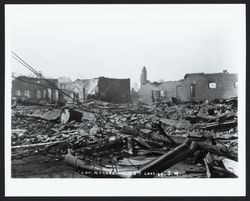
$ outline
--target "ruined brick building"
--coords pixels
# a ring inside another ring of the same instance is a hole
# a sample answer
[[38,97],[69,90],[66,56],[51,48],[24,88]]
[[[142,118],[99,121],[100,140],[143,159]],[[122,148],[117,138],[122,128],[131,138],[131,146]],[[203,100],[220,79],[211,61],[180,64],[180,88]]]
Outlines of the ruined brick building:
[[206,100],[211,100],[219,98],[225,98],[236,97],[238,93],[238,78],[237,74],[232,74],[224,70],[222,73],[211,73],[213,74],[198,73],[186,74],[182,80],[176,81],[169,81],[160,83],[156,82],[151,83],[147,79],[146,68],[144,67],[142,72],[143,76],[141,76],[141,87],[139,91],[140,99],[145,102],[150,102],[161,99],[170,100],[173,98],[176,98],[183,101],[198,101],[208,99]]
[[58,101],[59,97],[59,91],[57,90],[58,84],[58,80],[56,79],[47,79],[47,81],[44,79],[35,78],[26,76],[19,76],[12,81],[12,97],[18,97],[28,99],[37,100]]
[[[67,83],[60,83],[60,88],[62,89],[73,98],[74,98],[81,102],[89,98],[93,98],[98,99],[104,101],[116,103],[125,103],[130,101],[130,79],[118,79],[112,78],[98,77],[100,78],[88,79],[77,79],[76,81]],[[69,97],[65,96],[64,96],[66,101],[71,101]]]
[[130,79],[118,79],[101,77],[92,79],[78,79],[72,82],[63,82],[59,83],[57,79],[43,79],[24,76],[19,76],[12,81],[12,97],[16,97],[34,100],[58,101],[63,102],[71,102],[75,100],[82,102],[88,98],[92,98],[104,101],[115,103],[125,103],[130,101]]

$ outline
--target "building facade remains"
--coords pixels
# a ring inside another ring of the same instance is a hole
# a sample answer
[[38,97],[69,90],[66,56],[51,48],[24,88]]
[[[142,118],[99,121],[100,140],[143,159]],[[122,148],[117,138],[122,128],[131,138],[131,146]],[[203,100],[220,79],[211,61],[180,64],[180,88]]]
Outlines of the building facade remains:
[[104,101],[116,103],[125,103],[130,101],[130,79],[118,79],[101,77],[93,79],[78,79],[72,82],[63,82],[59,83],[57,79],[42,79],[24,76],[19,76],[12,81],[12,97],[17,97],[25,99],[36,100],[56,101],[65,102],[71,102],[75,101],[82,102],[87,99],[91,98]]
[[76,81],[68,83],[60,83],[60,88],[64,90],[66,93],[72,97],[71,100],[68,96],[64,96],[66,101],[71,101],[75,99],[81,102],[87,99],[92,98],[104,101],[116,103],[125,103],[130,101],[130,79],[117,79],[113,78],[99,77],[100,78],[88,79],[77,79]]
[[139,91],[140,99],[145,102],[149,103],[158,100],[171,100],[173,97],[182,101],[197,101],[206,100],[221,99],[225,99],[233,97],[237,97],[238,93],[238,78],[237,74],[230,73],[226,71],[221,72],[223,73],[211,73],[213,74],[198,73],[186,74],[182,80],[176,81],[169,81],[160,83],[154,82],[153,83],[149,82],[145,84],[141,83],[141,87]]
[[59,100],[58,81],[57,79],[49,79],[45,80],[45,79],[36,78],[25,76],[20,76],[15,78],[12,82],[12,97],[16,97],[26,99],[36,100],[57,101]]

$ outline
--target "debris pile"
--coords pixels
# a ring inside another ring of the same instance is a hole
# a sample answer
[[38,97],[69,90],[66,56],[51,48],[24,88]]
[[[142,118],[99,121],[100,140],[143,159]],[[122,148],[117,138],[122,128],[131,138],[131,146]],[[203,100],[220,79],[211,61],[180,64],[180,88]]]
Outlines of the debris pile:
[[[191,159],[191,166],[201,166],[203,170],[195,170],[208,177],[237,177],[238,136],[237,123],[237,97],[229,100],[216,100],[212,102],[188,103],[159,102],[149,105],[139,102],[134,102],[126,104],[113,104],[100,101],[87,101],[81,104],[69,104],[63,107],[52,105],[33,105],[25,106],[16,104],[12,111],[12,133],[11,137],[12,151],[12,158],[20,158],[34,154],[41,154],[59,159],[65,159],[66,163],[73,167],[79,172],[90,177],[162,177],[164,173],[176,164]],[[193,171],[188,170],[183,173],[184,177]]]

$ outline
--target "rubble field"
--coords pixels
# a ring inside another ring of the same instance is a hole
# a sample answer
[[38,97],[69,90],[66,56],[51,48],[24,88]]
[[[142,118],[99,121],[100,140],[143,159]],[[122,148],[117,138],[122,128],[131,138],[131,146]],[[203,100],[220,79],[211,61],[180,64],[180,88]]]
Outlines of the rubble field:
[[237,98],[230,99],[198,102],[156,102],[150,105],[138,101],[125,104],[115,104],[94,100],[89,100],[82,103],[69,103],[63,107],[56,104],[29,104],[19,103],[12,106],[12,127],[11,140],[12,178],[19,178],[123,178],[238,178],[238,145],[237,112]]

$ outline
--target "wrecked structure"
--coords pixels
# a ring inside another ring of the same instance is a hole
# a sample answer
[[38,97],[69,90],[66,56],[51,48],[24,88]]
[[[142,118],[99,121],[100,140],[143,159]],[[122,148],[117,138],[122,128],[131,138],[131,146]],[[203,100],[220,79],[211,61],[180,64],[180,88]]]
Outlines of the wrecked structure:
[[98,96],[100,100],[115,103],[128,103],[130,100],[130,79],[118,79],[101,77],[98,80]]
[[158,102],[152,105],[138,103],[114,104],[95,100],[81,104],[71,105],[68,109],[68,114],[63,112],[66,108],[50,105],[42,105],[31,106],[17,105],[12,111],[12,134],[11,138],[12,160],[12,177],[16,178],[39,177],[49,178],[54,177],[65,177],[128,178],[151,178],[155,177],[172,178],[238,178],[238,161],[237,98],[223,100],[218,100],[213,102],[169,104],[165,102]]
[[[211,74],[199,73],[186,74],[182,80],[176,81],[169,81],[161,83],[155,82],[151,83],[143,75],[144,79],[141,79],[141,87],[139,93],[141,100],[148,103],[153,102],[157,100],[171,100],[173,97],[182,101],[197,101],[206,100],[221,99],[225,99],[233,97],[237,97],[238,93],[238,78],[237,74],[232,74],[226,71],[221,72],[223,73],[215,73]],[[141,72],[144,73],[145,71]]]
[[46,80],[41,78],[37,78],[25,76],[17,76],[12,82],[12,97],[16,97],[22,99],[40,100],[53,101],[59,101],[58,80],[56,79],[48,79]]
[[61,89],[71,97],[65,96],[64,95],[64,100],[67,102],[69,102],[75,99],[81,102],[87,99],[88,95],[97,93],[97,91],[98,79],[78,79],[72,82],[61,83],[59,84],[60,88]]
[[113,78],[99,77],[100,78],[88,79],[77,79],[76,81],[67,83],[60,83],[60,85],[61,89],[65,91],[72,99],[66,96],[64,96],[66,101],[69,101],[76,100],[81,102],[89,98],[92,98],[104,101],[116,103],[125,103],[130,101],[130,79],[117,79]]
[[[160,83],[150,83],[143,69],[144,75],[141,80],[145,82],[142,89],[150,84],[149,98],[156,100],[151,104],[139,101],[130,102],[130,79],[114,79],[102,77],[59,84],[59,91],[67,94],[74,100],[70,104],[62,105],[45,102],[27,105],[23,102],[19,102],[12,107],[11,118],[11,148],[12,170],[10,175],[14,178],[57,178],[68,177],[73,178],[77,177],[82,178],[162,178],[238,178],[238,104],[237,97],[224,99],[220,98],[208,101],[201,101],[205,98],[199,94],[200,87],[210,83],[209,87],[216,89],[218,84],[221,89],[215,97],[228,96],[234,96],[233,91],[228,95],[226,87],[220,85],[227,83],[229,88],[234,80],[236,85],[238,79],[228,78],[227,72],[210,77],[206,74],[187,74],[184,80]],[[173,98],[179,98],[186,101],[171,101],[171,103],[165,100]],[[193,98],[197,98],[200,102],[190,101],[191,93]],[[21,89],[13,87],[13,91]],[[181,89],[185,91],[185,86],[188,92],[184,93]],[[40,100],[39,96],[35,96],[36,100]],[[178,86],[183,86],[179,90]]]
[[73,102],[75,101],[82,102],[87,99],[95,99],[109,102],[118,103],[126,103],[130,101],[130,79],[119,79],[102,77],[91,79],[78,79],[72,82],[63,82],[59,83],[57,79],[46,79],[36,78],[24,76],[19,76],[13,80],[12,85],[12,97],[16,97],[21,98],[27,100],[27,99],[39,101],[62,102]]

